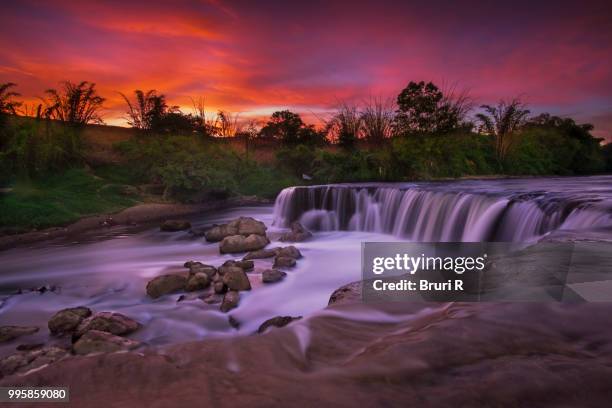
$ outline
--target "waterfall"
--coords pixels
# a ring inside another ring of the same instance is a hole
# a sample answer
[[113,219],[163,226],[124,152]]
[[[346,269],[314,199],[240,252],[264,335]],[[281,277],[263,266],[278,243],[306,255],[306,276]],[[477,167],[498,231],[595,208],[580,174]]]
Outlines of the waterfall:
[[452,184],[445,188],[410,185],[405,187],[378,185],[328,185],[328,186],[294,187],[284,189],[277,197],[274,210],[274,225],[285,227],[297,220],[312,231],[332,231],[336,230],[381,232],[420,242],[435,241],[449,242],[506,241],[517,242],[533,240],[555,229],[567,229],[576,230],[601,227],[612,227],[611,201],[606,201],[603,207],[600,199],[586,199],[580,195],[568,196],[541,191],[489,194],[485,191],[461,190],[451,190]]

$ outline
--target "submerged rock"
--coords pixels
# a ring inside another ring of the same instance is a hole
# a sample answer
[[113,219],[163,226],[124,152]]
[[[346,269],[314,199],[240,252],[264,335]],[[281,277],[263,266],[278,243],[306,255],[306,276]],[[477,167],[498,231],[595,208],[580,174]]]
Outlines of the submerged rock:
[[280,241],[295,242],[299,242],[304,241],[312,237],[312,233],[305,228],[301,223],[296,221],[291,224],[290,231],[285,233],[281,235]]
[[49,347],[45,347],[33,350],[29,350],[16,353],[0,360],[0,376],[7,376],[15,373],[26,372],[44,365],[52,363],[61,359],[68,355],[68,350],[54,346]]
[[278,328],[283,327],[294,321],[302,318],[302,316],[293,317],[289,316],[277,316],[267,320],[260,325],[257,331],[257,333],[261,334],[265,332],[268,328],[272,327],[276,327]]
[[51,333],[54,334],[70,333],[74,332],[82,321],[93,314],[90,308],[84,307],[75,307],[73,308],[67,308],[59,311],[51,317],[48,323],[48,327]]
[[275,249],[264,249],[248,252],[243,258],[243,260],[246,260],[261,259],[274,257],[277,253],[277,248],[273,248]]
[[133,349],[140,346],[140,342],[130,339],[114,335],[108,332],[96,330],[90,330],[77,340],[73,345],[73,352],[78,355],[83,355],[93,353],[106,353]]
[[261,249],[268,245],[270,241],[266,236],[252,234],[246,237],[242,235],[234,235],[223,238],[223,239],[220,245],[220,253],[236,253],[252,251]]
[[263,222],[254,219],[250,217],[241,217],[235,220],[234,220],[227,224],[217,225],[205,232],[205,237],[208,242],[217,242],[222,240],[227,237],[235,235],[240,235],[244,236],[255,235],[265,236],[267,228]]
[[296,261],[295,258],[283,256],[277,256],[274,260],[274,264],[272,265],[276,268],[277,267],[292,267],[296,265]]
[[285,272],[277,270],[278,269],[268,269],[262,272],[262,282],[265,283],[274,283],[280,281],[287,275]]
[[232,309],[237,307],[239,302],[240,296],[239,292],[237,291],[228,291],[225,295],[221,304],[220,309],[223,312],[227,312]]
[[185,220],[177,219],[172,220],[167,220],[163,222],[160,226],[160,230],[166,232],[173,232],[191,229],[191,225],[189,221]]
[[104,312],[100,312],[82,321],[75,333],[75,337],[80,337],[91,330],[105,332],[117,335],[125,335],[135,331],[141,327],[140,323],[120,313]]
[[184,275],[170,274],[168,275],[163,275],[159,276],[148,282],[146,289],[147,295],[154,299],[158,298],[161,296],[179,291],[184,290],[185,286],[187,283],[187,279]]
[[242,268],[231,266],[220,268],[225,270],[222,275],[222,282],[226,285],[229,290],[240,291],[251,290],[251,286],[248,277]]
[[223,298],[223,296],[217,293],[214,293],[207,296],[201,298],[205,303],[210,304],[218,304],[222,302]]
[[210,280],[209,276],[205,273],[201,272],[197,272],[189,277],[187,282],[185,286],[185,291],[195,291],[204,289],[210,286]]
[[39,331],[39,327],[13,326],[0,326],[0,342],[6,342],[22,336],[29,335],[35,333]]

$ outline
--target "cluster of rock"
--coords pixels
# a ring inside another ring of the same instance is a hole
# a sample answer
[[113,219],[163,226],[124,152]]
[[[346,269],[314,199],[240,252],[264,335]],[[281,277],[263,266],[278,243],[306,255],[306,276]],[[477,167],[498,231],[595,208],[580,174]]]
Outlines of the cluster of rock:
[[[137,341],[123,337],[137,330],[141,327],[140,323],[122,314],[109,312],[94,313],[88,307],[75,307],[61,310],[54,314],[48,322],[48,328],[51,334],[57,337],[70,336],[71,344],[67,346],[36,344],[29,344],[21,345],[17,348],[19,352],[0,360],[0,374],[4,376],[19,372],[24,372],[58,360],[71,354],[84,355],[92,353],[111,352],[134,349],[142,344]],[[38,327],[5,326],[0,328],[0,341],[8,341],[24,335],[32,334],[39,331]]]

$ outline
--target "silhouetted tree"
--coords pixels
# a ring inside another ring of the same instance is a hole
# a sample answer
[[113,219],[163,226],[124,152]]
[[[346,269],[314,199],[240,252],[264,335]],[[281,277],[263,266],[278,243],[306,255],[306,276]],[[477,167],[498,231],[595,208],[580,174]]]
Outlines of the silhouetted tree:
[[21,102],[15,101],[14,98],[21,95],[19,93],[9,90],[17,85],[10,82],[1,84],[0,85],[0,115],[15,114],[18,107],[21,106]]
[[346,102],[342,102],[333,116],[326,124],[326,133],[340,146],[347,149],[351,149],[355,147],[357,140],[360,136],[362,129],[362,120],[360,112],[357,106]]
[[46,106],[44,115],[48,118],[59,120],[70,124],[79,125],[94,123],[102,124],[103,122],[100,112],[105,98],[98,95],[95,87],[95,83],[90,83],[86,81],[76,84],[66,80],[59,91],[55,89],[49,89],[45,92],[49,97],[45,100]]
[[387,138],[391,137],[393,132],[393,123],[395,116],[393,110],[391,101],[378,98],[371,98],[365,104],[361,114],[362,130],[364,138],[371,143],[380,144]]
[[509,102],[501,100],[497,105],[482,105],[483,113],[476,114],[476,118],[480,121],[479,129],[478,127],[479,132],[491,135],[495,137],[495,149],[497,158],[500,162],[504,160],[514,141],[514,135],[527,122],[527,116],[530,112],[520,99],[516,98]]
[[401,91],[397,98],[398,111],[395,120],[396,133],[446,133],[462,126],[465,117],[471,108],[470,100],[465,92],[455,95],[453,88],[446,94],[431,82],[425,83],[424,81],[416,82],[411,81],[406,88]]
[[159,122],[161,118],[166,112],[168,108],[164,94],[157,95],[157,90],[153,89],[146,92],[139,90],[134,91],[135,98],[133,102],[123,93],[120,94],[128,105],[127,118],[128,124],[135,128],[143,130],[152,130],[155,122]]
[[305,126],[299,114],[297,114],[288,110],[278,111],[273,113],[270,119],[260,131],[260,137],[267,138],[275,138],[287,144],[294,144],[298,142],[300,137],[300,129]]

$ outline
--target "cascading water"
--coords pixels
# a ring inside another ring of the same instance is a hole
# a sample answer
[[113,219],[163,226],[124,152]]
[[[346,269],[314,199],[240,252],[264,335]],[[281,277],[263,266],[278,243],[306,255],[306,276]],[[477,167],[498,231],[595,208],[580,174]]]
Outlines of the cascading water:
[[[329,231],[338,230],[379,232],[417,241],[530,241],[556,229],[573,230],[612,228],[612,178],[605,176],[597,178],[599,188],[580,191],[580,179],[545,179],[545,186],[540,179],[478,181],[473,180],[450,183],[335,185],[287,188],[280,193],[275,203],[274,214],[275,226],[287,226],[290,222],[298,220],[308,228],[317,231]],[[562,180],[564,186],[556,188]]]

